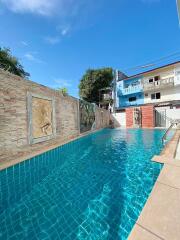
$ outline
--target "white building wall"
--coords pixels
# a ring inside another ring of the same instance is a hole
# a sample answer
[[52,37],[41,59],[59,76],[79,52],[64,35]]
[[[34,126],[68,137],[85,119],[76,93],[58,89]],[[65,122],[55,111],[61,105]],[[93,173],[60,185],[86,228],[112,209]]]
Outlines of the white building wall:
[[114,121],[115,127],[126,127],[126,112],[124,111],[125,112],[113,113],[112,116]]
[[174,77],[174,84],[176,85],[180,85],[180,65],[175,68]]
[[[157,89],[157,91],[147,92],[148,96],[145,96],[144,94],[144,102],[145,104],[150,103],[154,103],[163,102],[167,101],[180,100],[180,85],[177,86],[171,87],[170,87],[166,89]],[[160,92],[161,93],[161,97],[162,98],[158,99],[151,100],[151,94],[156,92]]]
[[157,107],[154,109],[160,113],[163,113],[161,112],[165,113],[166,119],[166,127],[169,127],[171,123],[171,119],[172,120],[180,119],[180,109],[175,107],[171,109],[168,105],[167,107]]
[[142,81],[145,83],[149,82],[149,79],[155,77],[156,76],[160,76],[160,79],[164,79],[172,77],[174,77],[175,69],[171,69],[171,70],[166,71],[168,70],[162,72],[162,71],[157,72],[152,74],[153,75],[149,75],[146,77],[144,77]]

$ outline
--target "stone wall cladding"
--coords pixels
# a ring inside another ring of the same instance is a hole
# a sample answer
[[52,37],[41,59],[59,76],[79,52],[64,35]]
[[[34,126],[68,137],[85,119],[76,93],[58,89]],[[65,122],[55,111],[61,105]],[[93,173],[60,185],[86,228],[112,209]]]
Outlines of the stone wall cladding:
[[[72,138],[79,135],[79,113],[78,111],[79,107],[79,103],[78,99],[68,96],[64,96],[60,93],[52,89],[14,75],[10,73],[0,70],[0,149],[1,155],[3,151],[5,151],[20,147],[29,144],[28,133],[28,124],[27,101],[27,94],[28,92],[51,98],[55,97],[55,107],[56,129],[56,137],[67,138]],[[103,109],[103,115],[100,116],[107,119],[100,120],[98,114],[100,110],[96,108],[97,129],[109,126],[109,112]]]
[[99,129],[104,128],[108,126],[109,126],[110,119],[110,115],[108,111],[103,109],[101,109],[97,107],[96,106],[95,117],[96,125],[96,129]]

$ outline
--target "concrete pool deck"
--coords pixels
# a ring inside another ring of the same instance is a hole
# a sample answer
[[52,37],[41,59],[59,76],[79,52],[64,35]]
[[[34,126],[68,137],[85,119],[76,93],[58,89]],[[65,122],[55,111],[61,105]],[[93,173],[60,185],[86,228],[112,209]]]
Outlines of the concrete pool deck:
[[176,153],[178,144],[180,137],[180,130],[177,130],[175,134],[171,140],[162,151],[160,156],[154,156],[152,160],[157,162],[164,163],[164,165],[148,199],[135,225],[132,230],[128,239],[131,240],[180,240],[180,159],[177,159]]

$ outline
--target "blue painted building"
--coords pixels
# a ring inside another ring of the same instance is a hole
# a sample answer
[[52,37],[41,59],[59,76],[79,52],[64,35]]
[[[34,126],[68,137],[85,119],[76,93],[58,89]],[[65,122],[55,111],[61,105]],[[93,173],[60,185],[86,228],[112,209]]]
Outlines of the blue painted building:
[[127,107],[140,105],[144,103],[144,95],[143,91],[142,80],[143,76],[140,76],[136,77],[128,78],[118,81],[117,80],[116,91],[116,108],[123,108]]

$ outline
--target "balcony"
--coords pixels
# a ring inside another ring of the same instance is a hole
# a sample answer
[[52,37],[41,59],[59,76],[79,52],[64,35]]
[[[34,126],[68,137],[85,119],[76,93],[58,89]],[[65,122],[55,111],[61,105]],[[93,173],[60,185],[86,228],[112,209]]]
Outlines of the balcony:
[[119,96],[133,94],[137,93],[142,91],[142,86],[143,85],[139,84],[134,86],[131,85],[125,88],[121,89],[119,89],[118,94]]
[[102,94],[103,101],[104,100],[108,100],[112,99],[112,95],[109,93],[105,93],[107,94]]
[[145,83],[143,84],[143,88],[144,92],[147,91],[156,90],[165,88],[169,87],[174,86],[174,77],[168,77],[170,78],[160,79],[161,80]]

